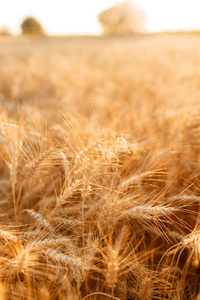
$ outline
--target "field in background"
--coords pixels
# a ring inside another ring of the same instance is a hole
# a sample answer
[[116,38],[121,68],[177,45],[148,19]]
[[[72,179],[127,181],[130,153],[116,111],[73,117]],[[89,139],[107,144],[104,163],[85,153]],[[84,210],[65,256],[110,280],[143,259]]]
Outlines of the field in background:
[[200,189],[200,40],[197,35],[166,35],[101,38],[96,37],[25,39],[14,38],[0,39],[0,295],[1,299],[42,299],[49,300],[132,299],[139,300],[162,299],[199,299],[200,245],[199,209]]

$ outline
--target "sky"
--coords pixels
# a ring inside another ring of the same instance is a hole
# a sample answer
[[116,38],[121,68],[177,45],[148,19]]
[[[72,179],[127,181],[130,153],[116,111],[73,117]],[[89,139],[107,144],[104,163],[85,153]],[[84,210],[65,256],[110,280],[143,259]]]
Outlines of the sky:
[[[28,16],[33,16],[41,23],[46,33],[51,35],[66,34],[100,34],[102,30],[100,25],[97,20],[98,14],[105,9],[120,1],[114,0],[16,0],[1,0],[0,19],[0,28],[6,26],[14,34],[20,34],[20,25],[24,18]],[[146,27],[149,32],[168,30],[183,30],[200,29],[200,0],[134,0],[138,5],[145,10],[147,17],[147,22]]]

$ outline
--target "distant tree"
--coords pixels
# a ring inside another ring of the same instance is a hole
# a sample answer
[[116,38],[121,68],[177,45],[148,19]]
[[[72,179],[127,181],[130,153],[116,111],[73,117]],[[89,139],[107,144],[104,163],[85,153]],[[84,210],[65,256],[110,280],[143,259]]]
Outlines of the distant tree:
[[0,35],[3,36],[10,36],[11,34],[8,28],[9,27],[4,26],[0,28]]
[[104,30],[104,34],[115,34],[120,35],[127,34],[140,33],[145,31],[146,16],[144,10],[143,10],[136,5],[133,1],[129,0],[125,0],[124,2],[118,3],[104,11],[99,14],[98,19]]
[[41,25],[35,18],[31,17],[27,17],[26,20],[25,18],[21,25],[22,33],[26,35],[44,35],[44,31]]

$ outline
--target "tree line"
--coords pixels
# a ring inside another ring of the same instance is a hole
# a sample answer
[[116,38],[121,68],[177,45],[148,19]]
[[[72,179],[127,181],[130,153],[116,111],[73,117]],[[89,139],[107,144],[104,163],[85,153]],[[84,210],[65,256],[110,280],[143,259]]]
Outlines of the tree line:
[[[137,33],[141,33],[145,31],[146,16],[144,10],[140,8],[131,0],[125,0],[125,1],[117,3],[109,8],[101,12],[98,16],[98,20],[101,25],[103,29],[103,33],[106,35],[125,35]],[[45,32],[40,22],[33,17],[28,17],[23,20],[21,26],[21,30],[23,35],[45,35]],[[0,30],[0,35],[10,35],[9,30],[5,27]]]

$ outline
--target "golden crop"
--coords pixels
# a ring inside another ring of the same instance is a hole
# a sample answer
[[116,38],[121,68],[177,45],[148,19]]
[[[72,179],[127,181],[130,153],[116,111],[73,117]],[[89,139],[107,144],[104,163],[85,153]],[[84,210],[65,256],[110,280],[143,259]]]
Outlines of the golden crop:
[[25,299],[30,300],[82,300],[117,299],[152,300],[165,299],[180,300],[199,299],[200,273],[200,226],[199,221],[200,183],[200,41],[198,36],[163,35],[157,36],[114,38],[70,38],[12,39],[5,42],[0,39],[0,299],[9,300]]

